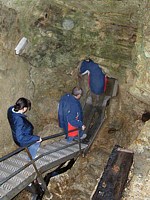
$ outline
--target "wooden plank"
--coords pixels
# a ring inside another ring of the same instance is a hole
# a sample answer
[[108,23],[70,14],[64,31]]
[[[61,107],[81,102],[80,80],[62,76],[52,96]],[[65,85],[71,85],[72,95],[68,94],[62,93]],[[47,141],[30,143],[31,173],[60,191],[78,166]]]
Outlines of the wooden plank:
[[123,191],[128,178],[128,176],[131,166],[133,162],[133,152],[122,148],[116,145],[113,150],[108,160],[107,164],[105,168],[102,176],[98,184],[93,196],[92,195],[92,200],[120,200],[122,196],[122,193]]

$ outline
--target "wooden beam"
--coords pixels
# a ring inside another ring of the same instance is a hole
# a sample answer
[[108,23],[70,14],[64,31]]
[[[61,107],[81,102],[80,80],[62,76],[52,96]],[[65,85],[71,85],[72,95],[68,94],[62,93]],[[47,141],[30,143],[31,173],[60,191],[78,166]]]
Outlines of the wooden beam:
[[91,199],[94,200],[119,200],[121,199],[124,188],[127,181],[129,172],[133,162],[133,157],[134,153],[132,151],[119,147],[121,146],[115,145],[110,155],[106,166],[98,184],[95,192]]

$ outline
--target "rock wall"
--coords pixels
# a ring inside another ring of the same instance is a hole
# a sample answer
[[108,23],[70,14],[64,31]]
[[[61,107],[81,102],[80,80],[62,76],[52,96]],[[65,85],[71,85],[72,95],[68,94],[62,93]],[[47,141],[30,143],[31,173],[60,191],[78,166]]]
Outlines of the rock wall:
[[142,5],[142,11],[140,15],[139,25],[137,39],[135,46],[136,44],[136,54],[137,60],[136,71],[136,75],[133,81],[133,84],[130,89],[130,93],[138,99],[146,104],[150,105],[150,69],[149,65],[150,59],[150,39],[149,35],[150,29],[150,19],[149,10],[150,4],[148,0],[145,4]]
[[[135,88],[140,88],[136,86],[141,79],[135,78],[134,74],[141,73],[136,70],[137,55],[135,49],[135,54],[133,57],[132,53],[135,48],[135,42],[139,45],[141,44],[137,40],[137,36],[141,30],[142,22],[139,28],[139,19],[141,16],[141,8],[144,9],[146,2],[141,3],[137,0],[133,2],[131,1],[109,1],[111,0],[96,2],[98,1],[75,1],[45,1],[37,0],[20,2],[16,0],[1,0],[1,36],[0,40],[1,46],[0,50],[1,54],[0,68],[1,84],[1,92],[2,96],[0,104],[2,105],[1,120],[1,137],[2,145],[5,144],[3,135],[7,135],[7,144],[13,145],[9,128],[6,117],[7,108],[14,103],[20,96],[24,96],[30,98],[32,102],[32,110],[30,113],[30,117],[35,127],[36,134],[47,124],[57,120],[57,106],[58,100],[62,94],[71,90],[72,87],[77,84],[76,73],[76,67],[79,61],[89,56],[101,65],[108,74],[117,78],[121,84],[125,83],[128,78],[128,73],[132,74],[134,81]],[[24,35],[28,40],[28,45],[20,56],[16,55],[14,50],[18,42]],[[136,90],[131,87],[131,91],[132,95],[137,96],[132,92]]]

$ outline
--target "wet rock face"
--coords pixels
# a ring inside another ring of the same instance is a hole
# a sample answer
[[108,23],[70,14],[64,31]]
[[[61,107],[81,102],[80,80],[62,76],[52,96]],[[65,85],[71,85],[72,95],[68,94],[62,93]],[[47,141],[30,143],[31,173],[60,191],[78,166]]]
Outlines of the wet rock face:
[[140,28],[140,30],[138,34],[136,43],[137,55],[137,60],[136,71],[138,72],[136,77],[134,78],[132,87],[130,89],[130,93],[136,97],[136,98],[145,103],[149,105],[150,103],[150,97],[149,99],[150,91],[150,75],[149,70],[150,52],[150,46],[149,33],[150,29],[149,14],[148,8],[149,6],[149,2],[147,1],[145,1],[145,6],[142,8],[146,11],[144,11],[142,17],[141,15],[141,20],[139,24]]
[[[19,26],[19,22],[18,18],[17,11],[4,5],[0,2],[0,7],[1,11],[0,16],[1,14],[1,23],[0,21],[1,29],[1,36],[0,40],[1,46],[1,51],[5,49],[9,50],[14,47],[12,46],[15,45],[16,38],[20,33]],[[0,66],[0,69],[2,69],[2,66]]]
[[[126,79],[126,70],[128,67],[134,81],[134,68],[135,62],[132,55],[135,42],[137,41],[139,12],[142,12],[140,6],[140,1],[136,0],[135,2],[117,1],[113,2],[107,1],[94,2],[91,4],[86,1],[79,2],[69,1],[55,1],[48,2],[39,0],[30,2],[24,1],[20,3],[16,0],[1,0],[1,13],[2,17],[1,26],[1,48],[0,75],[1,87],[5,84],[5,92],[2,87],[2,95],[8,101],[0,99],[4,111],[0,113],[3,125],[1,129],[1,133],[8,132],[9,142],[13,144],[10,135],[10,131],[7,123],[5,114],[9,106],[13,104],[21,96],[29,97],[32,102],[32,110],[30,113],[30,117],[35,127],[36,133],[52,120],[57,118],[57,106],[60,96],[66,92],[70,92],[72,88],[77,84],[76,71],[76,67],[80,60],[85,58],[85,56],[89,56],[102,65],[108,74],[117,78],[123,83]],[[28,44],[21,55],[17,56],[14,50],[19,41],[24,35],[28,40]],[[9,87],[11,87],[11,92],[9,92]]]
[[133,149],[135,153],[134,161],[134,165],[133,166],[134,170],[132,171],[129,184],[125,191],[123,200],[130,199],[128,200],[139,199],[137,200],[144,199],[149,199],[150,192],[149,191],[150,180],[149,177],[150,176],[149,167],[150,162],[149,157],[149,142],[150,135],[149,131],[150,125],[150,121],[147,121],[142,128],[140,133],[136,140],[130,145],[130,149]]

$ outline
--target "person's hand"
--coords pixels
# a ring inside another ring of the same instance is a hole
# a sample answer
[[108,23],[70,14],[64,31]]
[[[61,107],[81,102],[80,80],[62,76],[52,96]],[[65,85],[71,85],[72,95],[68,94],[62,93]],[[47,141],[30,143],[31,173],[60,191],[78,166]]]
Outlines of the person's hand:
[[78,74],[78,78],[81,79],[82,77],[82,76],[79,72]]
[[42,138],[40,136],[40,139],[36,142],[38,143],[42,142]]
[[87,128],[86,127],[85,125],[82,125],[82,129],[83,131]]

